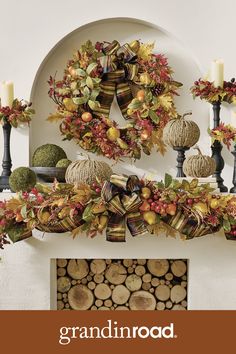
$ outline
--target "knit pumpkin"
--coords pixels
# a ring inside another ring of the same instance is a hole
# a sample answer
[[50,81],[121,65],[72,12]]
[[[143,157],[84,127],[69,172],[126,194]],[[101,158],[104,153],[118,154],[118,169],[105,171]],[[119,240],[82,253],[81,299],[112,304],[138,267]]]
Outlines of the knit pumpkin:
[[102,161],[90,160],[91,159],[86,159],[84,160],[78,160],[71,163],[67,168],[65,178],[67,183],[75,184],[78,183],[85,183],[90,185],[98,180],[101,181],[109,180],[111,175],[114,173],[108,164]]
[[196,144],[199,139],[200,135],[200,131],[198,125],[194,122],[189,120],[185,120],[185,116],[192,114],[193,113],[189,112],[183,115],[183,116],[176,119],[173,119],[168,122],[165,127],[163,131],[163,139],[165,143],[173,148],[176,147],[184,147],[188,148],[191,147]]
[[186,176],[193,177],[201,178],[202,177],[208,177],[214,174],[216,168],[216,164],[214,159],[209,156],[203,155],[198,147],[194,148],[198,150],[198,155],[193,155],[189,157],[184,161],[183,166],[183,170]]

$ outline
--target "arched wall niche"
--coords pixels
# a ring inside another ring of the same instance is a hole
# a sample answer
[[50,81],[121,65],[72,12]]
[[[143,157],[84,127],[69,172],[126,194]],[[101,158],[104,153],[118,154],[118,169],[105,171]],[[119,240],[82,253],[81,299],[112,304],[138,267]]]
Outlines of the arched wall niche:
[[[53,143],[62,146],[70,159],[74,160],[79,152],[84,152],[72,141],[62,141],[59,129],[58,124],[46,122],[46,119],[49,114],[55,111],[55,104],[48,97],[48,86],[47,81],[50,75],[57,73],[58,78],[62,77],[63,71],[66,65],[67,60],[72,57],[73,51],[80,47],[80,45],[89,39],[95,42],[99,40],[111,41],[116,38],[121,43],[132,41],[134,39],[139,39],[143,42],[155,42],[155,51],[165,54],[168,58],[169,63],[174,71],[174,78],[183,83],[183,87],[180,91],[180,96],[176,98],[176,103],[179,113],[183,113],[188,110],[193,110],[193,120],[197,120],[202,132],[201,139],[202,144],[207,151],[209,144],[209,139],[207,135],[208,119],[202,119],[199,122],[199,117],[203,117],[208,115],[207,105],[202,105],[198,101],[194,101],[189,93],[189,89],[194,79],[200,77],[200,69],[197,61],[184,45],[171,34],[154,24],[149,23],[142,20],[131,18],[109,18],[87,24],[74,30],[59,41],[50,51],[41,64],[36,74],[31,93],[31,99],[34,104],[36,112],[36,116],[32,122],[30,132],[30,157],[38,146],[47,143]],[[162,177],[166,171],[175,175],[175,153],[169,149],[164,157],[154,151],[151,156],[143,155],[141,159],[133,163],[129,160],[118,164],[113,168],[128,174],[135,173],[139,175],[147,174],[158,178]],[[117,106],[116,102],[113,102],[111,113],[111,118],[117,121],[121,125],[125,123]]]

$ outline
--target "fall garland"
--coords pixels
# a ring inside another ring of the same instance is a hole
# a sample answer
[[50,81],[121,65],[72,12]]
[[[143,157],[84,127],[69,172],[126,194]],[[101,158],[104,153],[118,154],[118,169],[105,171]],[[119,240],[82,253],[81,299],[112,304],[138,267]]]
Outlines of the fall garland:
[[[115,39],[112,43],[102,42],[97,42],[94,46],[90,40],[83,44],[79,50],[75,53],[73,59],[69,60],[62,80],[51,77],[48,82],[50,86],[49,95],[57,105],[57,112],[49,116],[48,121],[60,121],[60,130],[65,140],[74,140],[84,149],[117,160],[123,157],[132,157],[139,160],[142,151],[149,155],[154,145],[162,155],[165,151],[165,146],[162,140],[162,130],[169,120],[178,116],[173,100],[174,95],[177,95],[177,90],[182,84],[172,80],[172,71],[168,64],[167,59],[163,54],[153,54],[154,44],[144,44],[135,39],[132,43],[121,45]],[[109,118],[110,109],[115,96],[122,114],[128,124],[119,128],[117,123]]]
[[198,180],[194,179],[190,182],[184,180],[180,182],[167,174],[164,181],[158,182],[141,179],[135,176],[112,175],[110,179],[102,184],[95,183],[91,186],[85,185],[75,185],[54,183],[53,187],[39,184],[29,193],[20,193],[8,201],[0,202],[0,248],[10,241],[15,242],[31,237],[31,231],[35,228],[45,232],[62,232],[71,231],[74,236],[85,231],[89,237],[93,237],[106,230],[106,237],[108,241],[119,242],[125,241],[126,224],[132,236],[142,235],[148,232],[157,234],[164,229],[168,235],[174,235],[176,231],[184,235],[186,239],[197,237],[216,232],[223,226],[228,238],[236,240],[236,197],[229,195],[214,195],[211,188],[207,185],[199,185]]
[[4,124],[7,123],[14,127],[15,128],[17,128],[19,124],[24,123],[25,123],[29,124],[32,118],[32,116],[35,112],[31,107],[31,103],[30,103],[23,101],[19,101],[18,99],[14,99],[12,106],[12,107],[7,106],[5,107],[0,107],[0,123]]
[[208,81],[206,80],[200,79],[194,82],[194,84],[191,88],[190,90],[193,96],[193,98],[199,97],[200,99],[205,100],[210,103],[219,102],[235,103],[236,103],[236,83],[234,77],[230,82],[225,81],[224,80],[223,87],[215,87],[213,82]]
[[218,141],[226,145],[229,150],[230,148],[232,143],[235,144],[236,144],[236,128],[228,124],[228,125],[223,124],[225,123],[221,123],[218,127],[214,128],[211,130],[209,130],[209,133],[212,139],[213,144],[215,142],[213,141]]

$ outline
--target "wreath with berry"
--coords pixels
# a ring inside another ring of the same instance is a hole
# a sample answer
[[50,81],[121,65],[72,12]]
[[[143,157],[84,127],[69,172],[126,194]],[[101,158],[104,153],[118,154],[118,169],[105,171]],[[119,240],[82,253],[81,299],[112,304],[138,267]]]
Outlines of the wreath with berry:
[[[74,140],[82,149],[117,160],[123,157],[131,157],[139,160],[142,151],[149,156],[154,145],[160,153],[164,154],[165,146],[162,140],[163,128],[169,120],[178,116],[173,99],[182,84],[173,80],[172,75],[172,70],[168,64],[167,58],[163,55],[153,53],[154,44],[144,44],[137,40],[121,45],[115,39],[112,43],[98,41],[95,45],[90,41],[86,41],[68,62],[62,80],[57,80],[55,76],[49,78],[49,96],[57,105],[56,113],[52,114],[48,117],[48,121],[60,121],[60,130],[65,140]],[[112,103],[116,97],[121,112],[127,123],[123,127],[119,127],[117,123],[109,117]]]

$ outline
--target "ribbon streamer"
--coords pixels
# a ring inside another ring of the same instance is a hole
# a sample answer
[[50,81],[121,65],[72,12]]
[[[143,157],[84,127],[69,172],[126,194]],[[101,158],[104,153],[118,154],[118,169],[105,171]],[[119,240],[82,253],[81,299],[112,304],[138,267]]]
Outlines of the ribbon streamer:
[[147,231],[146,227],[139,209],[142,203],[142,201],[138,193],[140,190],[140,185],[138,177],[133,175],[129,177],[120,175],[112,175],[109,182],[105,182],[101,194],[108,207],[109,213],[109,219],[106,232],[107,241],[116,242],[125,242],[126,224],[132,236],[142,235],[146,233]]
[[133,98],[132,92],[130,86],[138,72],[139,67],[136,61],[137,57],[136,53],[132,51],[131,47],[127,43],[122,46],[120,46],[119,42],[115,40],[103,49],[104,56],[100,57],[100,65],[102,66],[103,72],[102,81],[100,85],[101,90],[97,99],[100,103],[100,107],[96,108],[93,112],[94,115],[99,117],[102,115],[109,118],[110,109],[115,96],[123,116],[127,120],[127,108]]

